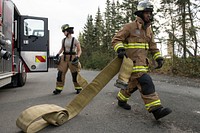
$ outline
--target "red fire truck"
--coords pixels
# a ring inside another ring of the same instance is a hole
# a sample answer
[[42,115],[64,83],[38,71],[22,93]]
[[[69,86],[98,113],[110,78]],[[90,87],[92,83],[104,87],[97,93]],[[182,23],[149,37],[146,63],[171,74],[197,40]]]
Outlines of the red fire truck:
[[47,72],[48,70],[49,43],[49,39],[48,20],[47,18],[27,16],[24,16],[20,14],[15,4],[10,0],[0,0],[0,87],[10,84],[14,86],[22,86],[25,84],[27,76],[27,72]]

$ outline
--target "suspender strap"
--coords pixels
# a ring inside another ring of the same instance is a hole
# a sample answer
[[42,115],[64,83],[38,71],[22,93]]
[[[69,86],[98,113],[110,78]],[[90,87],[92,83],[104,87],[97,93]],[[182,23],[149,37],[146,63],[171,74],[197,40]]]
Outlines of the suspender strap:
[[[62,44],[63,50],[64,48],[64,53],[66,53],[65,45],[65,41],[66,39],[65,37]],[[64,55],[64,62],[66,59],[66,55]]]
[[[71,42],[70,53],[72,53],[73,46],[74,42],[74,37],[73,37]],[[72,59],[72,55],[70,55],[70,62]]]
[[[75,53],[72,52],[74,41],[74,37],[73,37],[71,42],[70,53],[69,51],[70,57],[70,62],[72,58],[72,55]],[[62,46],[64,50],[63,55],[64,53],[64,61],[66,61],[66,54],[67,56],[66,52],[67,54],[65,47],[65,42],[66,38],[64,38],[62,45]]]

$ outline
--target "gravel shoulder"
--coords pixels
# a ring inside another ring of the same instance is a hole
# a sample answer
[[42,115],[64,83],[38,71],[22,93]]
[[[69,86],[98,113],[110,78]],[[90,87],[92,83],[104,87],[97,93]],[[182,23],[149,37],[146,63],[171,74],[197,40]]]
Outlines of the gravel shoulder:
[[172,84],[180,85],[184,86],[193,87],[200,88],[200,79],[198,78],[192,78],[177,76],[167,75],[154,73],[150,73],[151,76],[154,81],[164,82]]

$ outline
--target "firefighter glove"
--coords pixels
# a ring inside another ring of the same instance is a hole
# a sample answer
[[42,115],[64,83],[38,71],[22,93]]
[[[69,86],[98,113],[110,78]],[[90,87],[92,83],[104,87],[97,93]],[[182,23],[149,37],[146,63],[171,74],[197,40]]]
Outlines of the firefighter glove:
[[58,54],[54,57],[58,59],[59,58],[59,54]]
[[157,65],[156,69],[158,69],[162,67],[164,63],[164,59],[161,57],[160,57],[156,59]]
[[71,63],[74,65],[77,65],[79,61],[79,57],[77,55],[72,61]]
[[124,57],[125,56],[126,56],[125,48],[118,48],[117,50],[118,58],[119,58],[123,59]]
[[61,59],[59,55],[60,54],[57,54],[54,59],[54,62],[57,66],[60,62],[60,58]]
[[11,58],[11,53],[10,52],[7,52],[3,55],[3,59],[8,60]]

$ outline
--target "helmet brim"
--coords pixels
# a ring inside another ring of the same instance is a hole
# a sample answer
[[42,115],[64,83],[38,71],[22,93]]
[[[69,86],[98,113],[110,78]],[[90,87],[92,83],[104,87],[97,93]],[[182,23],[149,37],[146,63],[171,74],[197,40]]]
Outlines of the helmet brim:
[[153,10],[154,9],[148,8],[144,9],[146,10],[139,10],[134,12],[135,16],[136,15],[140,14],[140,12],[151,12],[152,14]]
[[66,29],[74,29],[74,27],[69,27]]
[[74,29],[74,27],[69,27],[66,29],[62,30],[62,32],[64,32],[70,29]]

